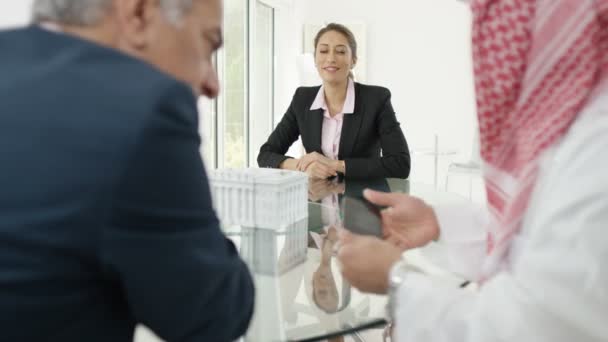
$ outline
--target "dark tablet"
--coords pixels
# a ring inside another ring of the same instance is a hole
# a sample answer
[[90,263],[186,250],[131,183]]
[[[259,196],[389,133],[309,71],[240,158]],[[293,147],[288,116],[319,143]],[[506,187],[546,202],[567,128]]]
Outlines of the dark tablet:
[[380,212],[380,208],[366,200],[347,196],[342,201],[343,224],[346,229],[356,234],[363,235],[370,235],[378,237],[383,237]]

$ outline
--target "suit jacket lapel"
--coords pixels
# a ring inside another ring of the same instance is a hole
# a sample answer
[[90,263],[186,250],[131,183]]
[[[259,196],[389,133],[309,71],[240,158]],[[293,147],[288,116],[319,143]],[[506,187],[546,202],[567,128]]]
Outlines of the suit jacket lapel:
[[360,86],[355,82],[355,106],[354,113],[350,114],[345,114],[343,118],[343,124],[341,133],[338,157],[340,160],[344,160],[344,156],[351,156],[362,122],[364,107],[360,92]]
[[321,141],[323,118],[323,109],[318,109],[316,110],[310,110],[307,114],[307,123],[308,141],[304,143],[306,149],[306,153],[310,153],[314,151],[322,153],[321,145]]

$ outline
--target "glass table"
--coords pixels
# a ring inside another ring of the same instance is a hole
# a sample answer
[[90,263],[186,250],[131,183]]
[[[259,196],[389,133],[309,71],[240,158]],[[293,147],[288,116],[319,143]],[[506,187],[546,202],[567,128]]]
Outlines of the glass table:
[[242,257],[248,265],[253,276],[256,289],[255,309],[253,319],[245,338],[247,342],[299,341],[336,335],[341,335],[350,328],[363,325],[384,325],[386,299],[382,296],[375,296],[361,293],[352,287],[341,276],[335,255],[336,229],[326,218],[339,216],[335,208],[312,202],[309,205],[309,218],[288,226],[280,230],[273,230],[244,227],[226,227],[226,233],[236,244]]
[[362,293],[353,287],[342,277],[335,254],[336,228],[341,224],[340,201],[345,196],[361,197],[365,188],[387,191],[408,192],[424,199],[430,203],[460,201],[459,196],[440,192],[430,186],[411,184],[406,180],[382,179],[363,182],[340,182],[334,181],[310,182],[309,191],[308,218],[278,230],[236,226],[224,227],[225,234],[236,244],[241,256],[247,263],[253,276],[256,289],[255,308],[251,324],[244,340],[248,342],[299,341],[315,341],[348,334],[355,341],[365,341],[354,330],[374,327],[382,329],[386,324],[386,297]]

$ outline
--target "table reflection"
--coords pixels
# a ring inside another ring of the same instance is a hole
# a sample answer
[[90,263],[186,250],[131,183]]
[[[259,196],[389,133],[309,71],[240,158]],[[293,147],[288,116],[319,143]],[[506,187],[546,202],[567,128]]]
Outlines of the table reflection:
[[305,218],[278,231],[270,229],[250,227],[240,227],[238,234],[240,237],[240,254],[243,259],[248,265],[253,273],[264,275],[280,275],[292,269],[306,260],[307,237],[308,227],[308,218]]
[[[359,198],[363,197],[363,190],[367,189],[367,188],[379,191],[389,192],[392,190],[388,183],[387,179],[373,179],[362,181],[345,181],[336,177],[332,179],[319,179],[309,180],[308,193],[309,201],[314,202],[322,203],[327,206],[330,202],[327,199],[334,197],[340,200],[344,196],[358,197]],[[400,186],[398,190],[401,192],[408,189],[410,183],[406,180],[397,180]]]
[[342,225],[342,216],[340,212],[340,204],[344,196],[362,197],[363,190],[369,188],[381,191],[391,191],[391,183],[384,179],[357,182],[334,180],[310,181],[309,191],[308,218],[277,230],[249,227],[225,227],[226,234],[234,241],[252,273],[256,289],[256,303],[253,319],[244,340],[250,342],[294,341],[325,336],[331,341],[343,341],[341,337],[333,337],[350,328],[373,321],[384,321],[386,305],[386,297],[360,293],[342,278],[336,256],[336,245],[338,241],[338,231]]

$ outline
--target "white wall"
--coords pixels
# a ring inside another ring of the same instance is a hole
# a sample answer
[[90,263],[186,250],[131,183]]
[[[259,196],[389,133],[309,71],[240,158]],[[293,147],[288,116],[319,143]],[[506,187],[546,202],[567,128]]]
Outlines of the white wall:
[[33,0],[26,0],[8,1],[4,0],[0,6],[0,29],[8,28],[25,25],[29,22],[30,16],[30,8]]
[[[393,95],[393,105],[412,149],[432,147],[434,142],[434,134],[438,134],[440,148],[454,148],[463,153],[457,159],[469,159],[475,121],[474,96],[470,50],[470,11],[467,5],[455,0],[294,0],[293,16],[294,55],[302,51],[303,23],[326,23],[334,21],[342,23],[365,23],[367,27],[367,83],[384,86],[390,89]],[[416,157],[412,179],[432,182],[432,157]],[[440,181],[444,178],[443,172],[450,160],[445,159],[440,162]],[[290,89],[295,88],[294,81],[285,86]]]

